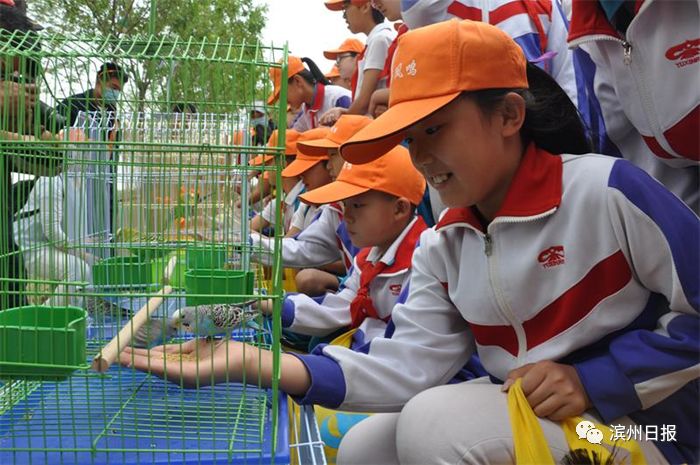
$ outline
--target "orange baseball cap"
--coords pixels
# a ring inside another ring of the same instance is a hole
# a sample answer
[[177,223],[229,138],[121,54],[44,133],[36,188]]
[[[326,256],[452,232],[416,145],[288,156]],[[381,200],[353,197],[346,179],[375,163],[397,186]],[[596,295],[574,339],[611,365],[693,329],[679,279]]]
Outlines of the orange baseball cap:
[[300,134],[297,140],[297,155],[294,161],[287,166],[282,172],[282,177],[294,177],[300,175],[318,163],[329,159],[328,155],[324,152],[323,154],[315,155],[309,153],[303,149],[299,143],[308,140],[313,140],[322,138],[326,136],[330,129],[327,127],[320,127],[303,132]]
[[[291,129],[287,129],[285,139],[285,150],[284,154],[287,156],[295,156],[297,149],[296,144],[300,133],[298,131]],[[267,164],[269,161],[274,160],[274,155],[262,154],[255,157],[249,161],[249,166],[257,166]],[[277,148],[279,142],[278,137],[278,131],[276,128],[270,136],[266,147]]]
[[[324,2],[326,7],[330,10],[335,11],[343,11],[345,4],[345,0],[329,0]],[[350,0],[350,4],[351,3],[358,6],[368,3],[371,0]]]
[[333,66],[330,71],[325,74],[324,76],[328,79],[330,79],[340,77],[339,69],[338,69],[337,65],[333,65]]
[[346,162],[336,181],[302,194],[299,198],[308,203],[317,205],[335,202],[355,196],[371,190],[376,190],[407,199],[414,205],[419,205],[423,198],[426,187],[426,181],[413,165],[407,149],[402,146],[396,146],[384,155],[368,163],[356,165]]
[[[278,100],[281,87],[282,72],[282,68],[272,67],[269,72],[270,78],[273,82],[274,87],[273,91],[268,98],[267,102],[271,105],[275,103]],[[288,79],[292,77],[305,69],[303,62],[299,57],[289,55],[288,58]]]
[[399,38],[397,49],[392,62],[392,75],[390,91],[389,109],[340,147],[341,155],[351,163],[365,163],[383,154],[402,141],[406,129],[454,100],[464,91],[504,88],[528,88],[525,57],[520,47],[503,31],[484,22],[450,20],[409,31]]
[[364,50],[365,46],[361,41],[355,38],[349,38],[345,39],[337,49],[328,50],[323,52],[324,57],[330,60],[335,60],[338,55],[345,53],[353,53],[360,54]]
[[319,155],[326,154],[329,149],[336,149],[358,132],[372,122],[371,118],[361,115],[349,115],[347,114],[340,117],[324,138],[315,140],[311,140],[300,142],[299,145],[308,153],[314,155]]

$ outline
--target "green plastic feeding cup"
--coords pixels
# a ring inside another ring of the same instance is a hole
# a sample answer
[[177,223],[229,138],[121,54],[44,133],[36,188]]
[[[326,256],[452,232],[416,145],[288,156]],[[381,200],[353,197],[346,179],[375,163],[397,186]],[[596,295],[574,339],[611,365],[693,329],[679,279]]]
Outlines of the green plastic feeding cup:
[[17,379],[58,381],[66,378],[75,370],[88,368],[86,357],[86,325],[87,311],[77,307],[24,306],[0,311],[0,377]]
[[224,246],[215,245],[217,246],[201,246],[187,247],[185,259],[187,269],[219,269],[223,267],[227,260],[228,252],[228,248]]
[[114,287],[124,285],[143,285],[152,283],[153,275],[152,266],[151,262],[144,262],[138,257],[132,255],[127,257],[114,257],[103,260],[95,264],[92,271],[93,277],[93,281],[96,286]]
[[237,303],[246,301],[253,292],[254,284],[254,275],[253,271],[208,269],[194,269],[185,272],[186,305],[191,306],[218,303]]

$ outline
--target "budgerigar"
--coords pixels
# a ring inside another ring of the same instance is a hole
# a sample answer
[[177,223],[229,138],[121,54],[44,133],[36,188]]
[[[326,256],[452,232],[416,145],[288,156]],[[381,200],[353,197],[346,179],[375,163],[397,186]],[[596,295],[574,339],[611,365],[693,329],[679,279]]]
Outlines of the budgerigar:
[[171,321],[172,326],[181,325],[186,331],[191,332],[200,337],[209,337],[219,335],[229,335],[233,329],[246,324],[255,318],[260,315],[260,311],[251,307],[255,300],[251,300],[241,303],[213,304],[185,307],[176,311],[173,315]]
[[166,321],[161,318],[151,318],[145,322],[143,326],[132,335],[131,346],[139,348],[150,348],[164,343],[176,335],[178,328],[172,319]]

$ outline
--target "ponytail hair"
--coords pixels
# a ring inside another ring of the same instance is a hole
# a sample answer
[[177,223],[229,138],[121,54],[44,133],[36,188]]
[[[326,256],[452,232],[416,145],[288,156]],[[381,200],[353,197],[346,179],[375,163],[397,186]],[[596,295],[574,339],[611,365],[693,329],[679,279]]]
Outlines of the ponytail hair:
[[553,154],[560,154],[564,153],[577,154],[591,153],[592,145],[578,111],[571,99],[550,75],[535,65],[528,63],[527,68],[528,89],[490,89],[464,93],[468,96],[473,98],[483,113],[490,114],[497,110],[502,103],[505,95],[511,92],[517,93],[523,97],[526,103],[526,115],[521,131],[521,135],[524,145],[534,142],[536,146]]
[[308,65],[308,69],[304,69],[296,74],[303,78],[306,82],[312,85],[319,83],[326,85],[328,85],[332,83],[328,80],[315,63],[314,61],[307,57],[304,57],[300,60]]

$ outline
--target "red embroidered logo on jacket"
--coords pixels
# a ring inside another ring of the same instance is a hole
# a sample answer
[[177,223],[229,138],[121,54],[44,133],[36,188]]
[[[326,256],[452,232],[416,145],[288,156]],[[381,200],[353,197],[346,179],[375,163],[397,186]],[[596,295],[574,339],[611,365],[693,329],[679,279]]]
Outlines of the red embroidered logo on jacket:
[[400,284],[394,284],[389,286],[389,289],[392,295],[397,296],[400,294],[402,287],[402,285]]
[[538,262],[541,263],[544,268],[548,268],[564,264],[565,262],[564,247],[560,245],[558,246],[553,246],[541,252],[538,256]]
[[679,68],[681,68],[700,61],[700,38],[692,39],[671,47],[665,53],[666,58],[671,61],[675,61],[675,65]]

